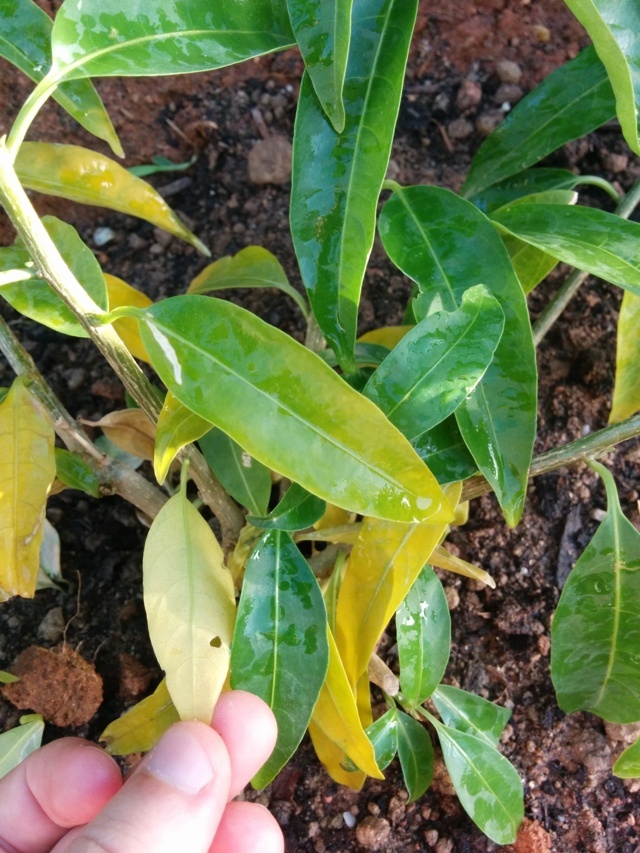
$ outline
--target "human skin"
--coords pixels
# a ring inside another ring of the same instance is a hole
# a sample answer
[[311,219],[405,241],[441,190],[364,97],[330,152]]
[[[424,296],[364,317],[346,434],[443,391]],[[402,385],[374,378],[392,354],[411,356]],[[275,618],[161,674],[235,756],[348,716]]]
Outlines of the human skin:
[[262,700],[244,691],[231,691],[220,696],[211,726],[195,721],[175,723],[123,784],[118,765],[103,750],[79,738],[66,738],[51,743],[33,753],[0,782],[0,852],[9,853],[172,853],[178,850],[202,853],[283,853],[284,843],[279,826],[267,810],[255,803],[232,802],[272,752],[277,732],[274,716]]

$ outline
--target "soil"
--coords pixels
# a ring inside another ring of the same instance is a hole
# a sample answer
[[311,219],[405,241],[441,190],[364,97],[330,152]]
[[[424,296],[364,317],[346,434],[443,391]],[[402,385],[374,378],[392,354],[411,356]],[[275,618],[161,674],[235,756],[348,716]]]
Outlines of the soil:
[[[563,580],[595,530],[605,504],[604,489],[591,469],[580,466],[539,477],[530,486],[525,516],[516,530],[508,530],[492,496],[473,501],[468,524],[451,534],[451,549],[492,573],[498,586],[494,592],[460,578],[443,575],[453,619],[453,647],[446,680],[513,709],[501,747],[524,779],[527,816],[513,850],[519,853],[632,853],[640,849],[638,782],[624,782],[611,775],[611,765],[631,733],[586,714],[565,715],[557,706],[549,674],[550,623]],[[198,157],[189,171],[150,178],[217,258],[256,243],[276,253],[294,284],[301,286],[288,230],[286,143],[290,140],[302,62],[293,50],[211,74],[149,80],[105,80],[97,82],[132,166],[159,154],[178,162]],[[587,43],[583,32],[559,0],[461,0],[438,11],[421,4],[389,174],[401,183],[433,183],[458,190],[486,130],[525,92]],[[12,600],[0,609],[0,668],[9,668],[31,644],[54,650],[62,643],[85,659],[103,680],[103,703],[71,727],[46,726],[48,740],[71,733],[97,740],[104,727],[154,686],[161,676],[149,645],[141,596],[141,554],[145,531],[132,508],[114,496],[97,501],[67,490],[49,500],[48,517],[60,534],[65,589],[40,591],[34,601]],[[442,765],[428,793],[410,805],[397,767],[392,764],[383,783],[369,779],[360,793],[341,788],[327,777],[306,740],[289,765],[265,792],[245,794],[269,806],[281,824],[291,853],[370,850],[469,853],[496,849],[463,813]],[[590,279],[539,348],[540,402],[538,453],[606,425],[611,399],[619,290]],[[39,196],[37,208],[73,222],[105,268],[158,299],[181,292],[207,262],[190,247],[138,220]],[[92,421],[123,405],[123,391],[87,341],[67,338],[26,321],[4,305],[0,308],[70,412]],[[640,162],[630,154],[613,125],[559,151],[549,163],[601,175],[627,189],[640,175]],[[401,321],[410,285],[375,246],[367,275],[361,309],[361,331]],[[616,476],[625,513],[639,529],[640,443],[636,439],[605,458]],[[275,292],[231,292],[228,296],[301,340],[304,322],[294,304]],[[54,105],[44,108],[30,137],[75,143],[107,152]],[[27,80],[0,64],[0,133],[5,132],[31,87]],[[267,184],[248,166],[251,150],[266,138],[276,150],[266,168],[285,158]],[[561,269],[531,295],[530,308],[535,318],[567,272]],[[20,712],[0,697],[0,730],[16,725]],[[0,215],[0,245],[13,241],[11,226]],[[111,240],[97,247],[97,227],[112,229]],[[11,382],[11,370],[0,360],[0,385]],[[610,202],[596,194],[586,201],[610,209]],[[393,637],[384,647],[387,660],[394,664]],[[62,660],[67,653],[51,652],[44,658]],[[73,681],[57,682],[73,694]],[[84,697],[83,672],[76,693]],[[51,12],[58,4],[41,2]]]

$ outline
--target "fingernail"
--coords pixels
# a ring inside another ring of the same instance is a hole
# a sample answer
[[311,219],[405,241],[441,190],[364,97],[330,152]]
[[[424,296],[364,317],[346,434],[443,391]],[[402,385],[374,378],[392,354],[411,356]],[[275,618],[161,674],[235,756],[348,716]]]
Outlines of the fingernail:
[[173,727],[166,732],[150,755],[145,767],[146,771],[162,781],[187,794],[194,795],[198,793],[213,780],[215,774],[209,759],[198,740],[185,728],[179,725]]

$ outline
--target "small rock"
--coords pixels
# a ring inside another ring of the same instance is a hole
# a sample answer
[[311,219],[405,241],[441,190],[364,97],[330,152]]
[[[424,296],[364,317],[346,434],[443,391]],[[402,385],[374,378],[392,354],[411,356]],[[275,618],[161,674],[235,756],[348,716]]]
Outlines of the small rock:
[[509,60],[504,59],[496,62],[496,72],[501,82],[507,84],[518,84],[522,76],[522,70],[518,64]]
[[292,146],[288,139],[278,135],[273,135],[256,143],[249,153],[248,158],[249,177],[252,183],[259,185],[270,184],[282,184],[290,179],[292,167]]
[[391,158],[389,161],[386,174],[386,180],[398,180],[400,175],[400,167],[395,159]]
[[111,228],[104,226],[96,229],[93,234],[93,242],[97,247],[101,247],[112,241],[115,238],[116,234]]
[[436,853],[452,853],[453,847],[453,843],[451,839],[447,838],[441,838],[437,843],[435,847]]
[[463,81],[458,91],[456,98],[456,104],[460,110],[467,110],[478,106],[482,99],[482,87],[479,82],[467,79]]
[[549,43],[551,36],[551,34],[548,28],[542,25],[533,25],[532,30],[536,41],[540,43]]
[[48,611],[38,627],[38,636],[48,642],[56,643],[61,640],[64,632],[65,624],[62,607],[55,607]]
[[463,140],[468,138],[474,132],[474,128],[471,122],[463,118],[452,120],[447,127],[447,132],[450,138],[453,139]]
[[445,595],[450,612],[451,611],[457,609],[460,603],[460,599],[459,594],[455,587],[446,586],[445,589]]
[[156,245],[157,244],[164,248],[167,248],[174,238],[170,233],[158,227],[154,227],[153,232]]
[[119,654],[120,674],[120,678],[119,695],[128,702],[136,700],[139,696],[147,691],[153,673],[136,658],[126,653]]
[[346,826],[351,829],[355,827],[356,823],[356,818],[351,812],[345,811],[343,814],[343,819]]
[[425,841],[429,847],[435,847],[438,840],[439,835],[437,829],[430,829],[425,831],[424,836]]
[[499,110],[494,110],[482,114],[476,119],[475,126],[477,131],[483,136],[488,137],[493,132],[503,119],[503,113]]
[[67,378],[67,385],[70,390],[75,391],[81,388],[85,381],[86,377],[86,371],[81,368],[77,368],[70,371]]
[[601,154],[601,158],[604,168],[610,172],[616,174],[626,171],[628,167],[629,159],[626,154],[620,154],[606,151]]
[[514,84],[502,84],[497,90],[493,99],[499,104],[506,103],[513,105],[522,99],[524,92],[520,87]]
[[535,821],[524,819],[519,829],[516,841],[511,849],[513,853],[550,853],[551,849],[551,839],[549,835],[541,825]]
[[384,849],[391,832],[391,828],[389,822],[383,818],[375,817],[367,817],[356,827],[356,836],[359,844],[368,849],[375,850],[379,850]]
[[134,251],[138,251],[144,249],[148,246],[148,242],[144,239],[137,233],[132,233],[128,236],[127,241],[130,249]]

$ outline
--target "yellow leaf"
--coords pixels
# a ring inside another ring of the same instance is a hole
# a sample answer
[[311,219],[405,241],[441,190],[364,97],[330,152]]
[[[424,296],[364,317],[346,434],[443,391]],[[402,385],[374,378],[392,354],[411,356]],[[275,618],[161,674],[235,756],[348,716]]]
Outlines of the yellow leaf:
[[166,398],[157,423],[154,456],[154,470],[157,481],[162,484],[166,477],[170,466],[178,452],[185,446],[203,436],[212,428],[210,423],[191,411],[177,400],[171,392],[167,392]]
[[316,530],[322,530],[326,528],[334,527],[348,523],[350,518],[350,513],[346,510],[329,503],[327,503],[325,511],[322,517],[313,525]]
[[355,544],[358,538],[361,527],[360,524],[353,523],[324,528],[314,531],[302,532],[296,535],[296,541],[311,541],[328,542],[336,544]]
[[629,417],[640,410],[640,296],[625,290],[623,297],[618,322],[616,368],[616,373],[612,407],[609,419],[609,423],[615,423]]
[[[362,772],[379,779],[384,778],[376,763],[374,749],[365,732],[361,722],[355,696],[349,684],[333,635],[329,629],[329,665],[326,680],[313,712],[310,733],[314,740],[312,729],[317,728],[343,755],[335,765],[333,760],[325,765],[334,779],[339,772],[339,763],[344,760],[344,755],[348,756]],[[326,747],[325,756],[331,752]],[[319,759],[325,763],[323,757],[319,754]],[[338,756],[334,749],[331,754]],[[323,746],[320,737],[318,741]]]
[[361,790],[366,779],[366,774],[358,770],[350,772],[344,769],[343,765],[347,759],[346,753],[339,747],[316,725],[311,721],[308,727],[309,734],[318,758],[334,781],[357,791]]
[[44,530],[45,507],[48,490],[55,477],[54,436],[53,426],[40,404],[29,392],[23,378],[18,377],[0,405],[0,601],[16,595],[32,598],[35,592],[39,566],[39,556]]
[[151,460],[154,456],[155,434],[155,427],[144,412],[140,409],[126,409],[112,412],[97,421],[91,421],[79,418],[80,422],[87,425],[100,427],[109,440],[119,448],[141,459]]
[[429,559],[429,563],[435,567],[453,572],[473,579],[481,582],[495,589],[496,585],[492,577],[486,572],[473,564],[459,558],[453,555],[441,546],[437,546],[432,553]]
[[39,142],[23,142],[16,158],[16,169],[23,186],[42,193],[114,210],[143,219],[185,240],[206,256],[210,254],[206,247],[181,221],[161,196],[149,183],[137,177],[108,157],[83,147]]
[[106,744],[106,751],[113,755],[126,755],[139,752],[146,752],[153,748],[162,735],[179,717],[168,691],[165,678],[163,679],[153,694],[147,697],[128,710],[123,716],[109,724],[100,737]]
[[247,523],[241,530],[239,535],[237,544],[228,559],[228,568],[235,584],[239,589],[240,585],[240,580],[243,575],[246,563],[254,548],[258,541],[264,533],[264,530]]
[[[120,307],[129,306],[145,308],[152,304],[152,300],[147,295],[131,286],[121,279],[106,273],[104,275],[107,286],[109,306],[110,310]],[[136,358],[150,364],[148,355],[140,336],[138,320],[127,317],[115,320],[113,326],[131,354]]]
[[393,326],[376,329],[368,332],[358,338],[358,342],[376,344],[381,345],[391,350],[400,342],[406,334],[414,328],[412,325],[403,325],[401,326]]
[[371,702],[370,682],[367,670],[359,678],[356,688],[356,699],[361,725],[365,729],[373,723],[373,716]]
[[185,496],[183,488],[167,502],[153,522],[146,540],[143,558],[143,586],[150,638],[160,665],[166,672],[168,690],[182,719],[197,719],[210,724],[214,707],[227,675],[236,609],[233,583],[230,572],[224,567],[222,551],[210,527]]

